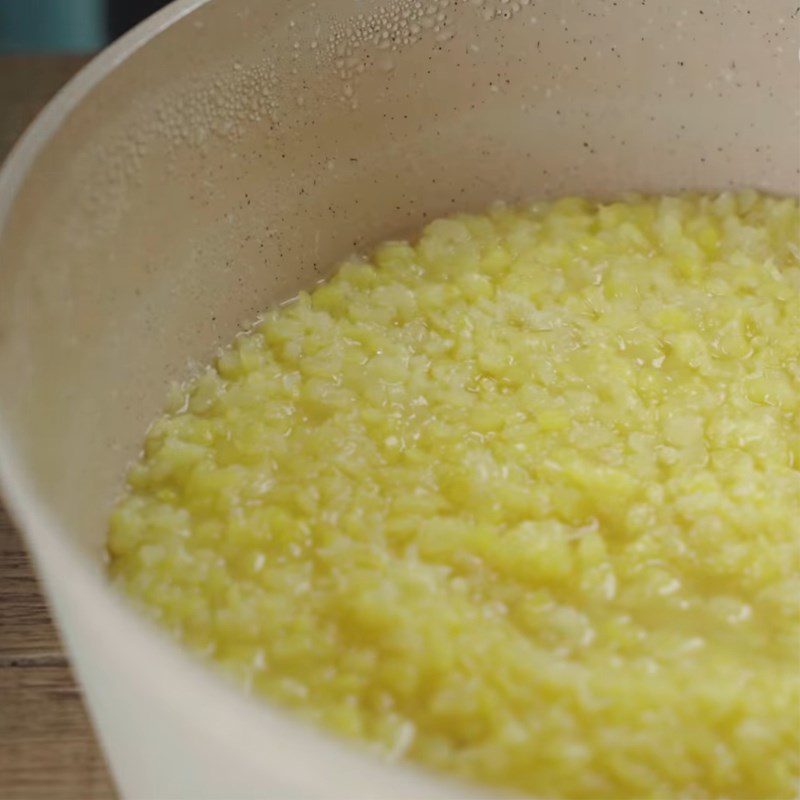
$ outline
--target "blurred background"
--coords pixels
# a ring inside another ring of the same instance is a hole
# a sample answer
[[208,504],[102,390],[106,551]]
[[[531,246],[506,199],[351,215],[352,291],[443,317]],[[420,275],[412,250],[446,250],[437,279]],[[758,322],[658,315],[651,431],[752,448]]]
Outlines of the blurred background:
[[0,54],[67,53],[83,53],[97,50],[161,7],[167,4],[168,0],[0,0]]

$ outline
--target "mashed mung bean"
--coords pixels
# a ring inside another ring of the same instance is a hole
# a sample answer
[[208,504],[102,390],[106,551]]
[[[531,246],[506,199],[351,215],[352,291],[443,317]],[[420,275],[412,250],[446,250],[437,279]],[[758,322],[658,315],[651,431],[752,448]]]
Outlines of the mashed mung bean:
[[218,663],[246,687],[396,759],[409,759],[546,798],[795,798],[800,774],[800,219],[797,201],[745,192],[715,196],[639,197],[603,204],[572,198],[443,219],[428,225],[418,242],[381,244],[369,260],[349,259],[330,281],[267,315],[188,386],[153,426],[111,521],[108,547],[113,578],[185,643]]

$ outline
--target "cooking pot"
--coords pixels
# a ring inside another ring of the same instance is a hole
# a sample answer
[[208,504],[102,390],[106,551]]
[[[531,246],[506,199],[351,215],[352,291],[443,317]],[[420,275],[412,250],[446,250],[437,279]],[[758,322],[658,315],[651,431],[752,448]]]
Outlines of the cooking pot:
[[431,218],[456,210],[479,210],[491,202],[575,193],[605,197],[632,191],[720,190],[748,186],[779,193],[796,193],[800,176],[797,10],[794,0],[617,0],[269,0],[179,0],[124,37],[87,66],[46,108],[17,146],[0,175],[0,471],[4,500],[22,528],[122,795],[133,798],[424,798],[487,795],[415,768],[382,762],[357,747],[334,740],[264,702],[247,699],[144,620],[103,576],[106,518],[149,422],[162,407],[170,381],[184,379],[262,310],[319,281],[337,261],[382,239],[411,233]]

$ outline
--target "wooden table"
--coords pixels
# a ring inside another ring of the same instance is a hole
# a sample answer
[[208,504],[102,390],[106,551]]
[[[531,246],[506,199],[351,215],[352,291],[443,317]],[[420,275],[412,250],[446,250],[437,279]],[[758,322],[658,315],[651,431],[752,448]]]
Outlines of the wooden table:
[[[103,800],[116,795],[64,652],[51,621],[19,535],[4,510],[0,506],[0,800]],[[36,113],[55,92],[88,58],[80,56],[40,56],[36,57],[0,57],[0,161]]]

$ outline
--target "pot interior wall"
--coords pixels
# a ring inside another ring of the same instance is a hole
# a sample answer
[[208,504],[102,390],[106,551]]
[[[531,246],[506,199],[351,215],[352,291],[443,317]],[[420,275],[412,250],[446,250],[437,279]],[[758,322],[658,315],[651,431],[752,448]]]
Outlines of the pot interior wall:
[[148,423],[161,408],[170,380],[184,378],[262,310],[319,281],[338,259],[390,236],[413,232],[428,219],[452,210],[478,209],[492,202],[571,193],[611,196],[630,190],[647,192],[753,186],[781,193],[798,191],[798,84],[792,3],[777,0],[591,3],[512,0],[400,2],[211,0],[157,36],[96,85],[44,146],[15,199],[0,235],[0,395],[3,434],[26,485],[90,552],[101,553],[105,517]]

